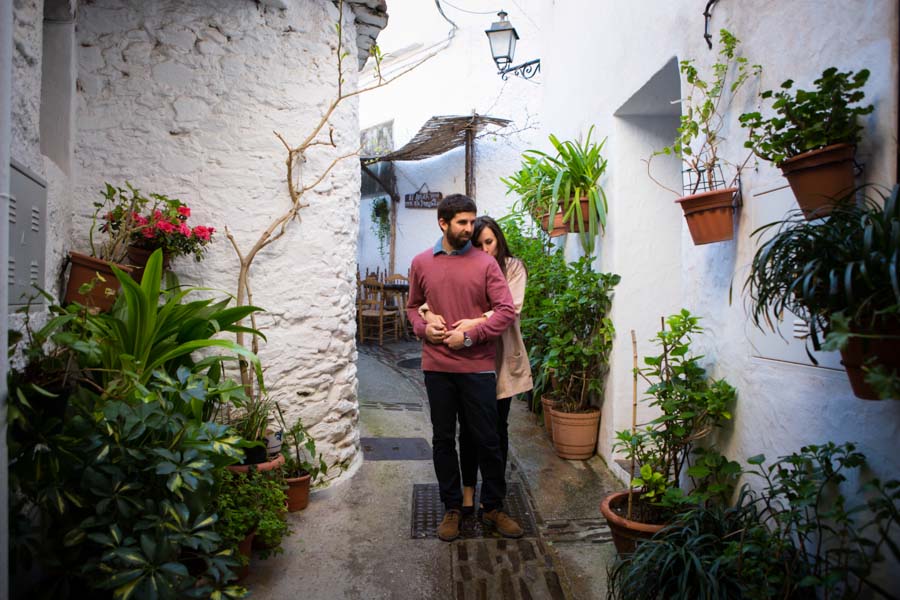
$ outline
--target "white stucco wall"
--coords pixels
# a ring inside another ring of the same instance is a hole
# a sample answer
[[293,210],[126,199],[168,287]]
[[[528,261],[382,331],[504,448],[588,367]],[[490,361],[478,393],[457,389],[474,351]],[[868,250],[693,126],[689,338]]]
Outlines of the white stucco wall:
[[[280,132],[290,144],[300,144],[336,93],[335,36],[336,7],[329,0],[292,0],[283,9],[256,2],[165,1],[153,2],[106,0],[79,4],[76,47],[77,91],[71,176],[40,152],[41,52],[43,3],[39,0],[16,2],[13,157],[48,180],[49,219],[47,288],[53,288],[66,250],[87,250],[92,205],[106,182],[122,186],[126,180],[143,190],[180,198],[192,208],[191,223],[215,226],[218,234],[202,264],[183,257],[173,264],[183,282],[221,290],[216,296],[236,293],[238,260],[224,233],[227,226],[243,252],[248,251],[271,221],[288,209],[284,147],[272,132]],[[328,463],[343,462],[353,471],[359,463],[355,364],[354,277],[359,211],[359,163],[351,158],[339,164],[321,185],[305,196],[299,219],[289,225],[286,235],[257,256],[251,272],[253,303],[265,309],[257,322],[268,338],[260,351],[269,392],[285,409],[288,420],[301,415]],[[308,184],[337,156],[355,151],[359,136],[357,99],[345,101],[332,117],[337,148],[317,147],[310,151],[299,177]],[[355,14],[347,7],[344,16],[344,48],[353,57],[345,61],[345,91],[357,85]]]
[[[487,135],[476,140],[476,200],[480,213],[499,217],[506,213],[514,198],[506,195],[506,187],[499,180],[517,170],[522,150],[534,147],[544,148],[549,144],[539,138],[540,98],[543,83],[541,73],[527,81],[511,75],[506,82],[496,73],[485,32],[497,18],[495,14],[477,15],[462,13],[445,5],[444,11],[459,27],[451,43],[423,65],[382,89],[362,97],[360,104],[360,124],[364,128],[394,119],[394,148],[399,148],[413,137],[431,116],[480,114],[513,120],[511,124],[495,136]],[[446,195],[465,192],[465,150],[461,147],[443,155],[424,160],[395,163],[400,203],[398,211],[396,249],[396,271],[405,275],[414,256],[434,243],[440,235],[435,209],[405,209],[402,196],[415,192],[426,183],[428,190]],[[390,21],[378,42],[386,54],[415,42],[427,47],[445,38],[450,25],[440,17],[433,3],[414,0],[392,0],[389,4]],[[508,8],[509,18],[521,37],[516,51],[515,64],[541,57],[539,18],[542,1],[524,0]],[[378,253],[361,244],[359,258],[361,273],[382,263]],[[369,209],[361,210],[360,239],[370,235]],[[466,7],[486,12],[491,6]]]
[[[639,4],[575,1],[549,4],[544,14],[544,109],[541,118],[546,131],[569,137],[593,124],[610,137],[610,230],[602,243],[597,267],[623,275],[616,297],[614,321],[618,332],[603,414],[599,452],[610,460],[613,431],[630,426],[632,352],[629,330],[636,329],[640,356],[654,351],[649,341],[659,326],[659,318],[683,306],[702,317],[708,333],[696,344],[716,377],[724,377],[740,391],[733,425],[722,438],[722,449],[730,457],[743,460],[760,452],[772,458],[798,450],[802,444],[854,440],[869,458],[874,470],[883,478],[900,477],[900,460],[895,441],[900,430],[900,404],[855,399],[843,369],[813,367],[802,357],[802,341],[782,342],[775,334],[755,332],[749,323],[741,291],[756,244],[749,232],[794,207],[790,193],[757,194],[785,184],[779,173],[767,165],[743,172],[744,204],[733,241],[694,247],[673,195],[649,183],[643,158],[672,139],[675,124],[645,108],[641,117],[613,115],[672,58],[696,58],[701,68],[714,62],[716,49],[709,51],[703,38],[703,18],[698,7],[656,0]],[[743,41],[741,53],[765,68],[761,89],[773,89],[788,77],[807,89],[823,70],[832,65],[844,70],[870,69],[872,74],[866,88],[866,100],[875,104],[875,112],[866,119],[864,140],[857,155],[866,166],[864,180],[889,185],[896,181],[897,3],[887,0],[848,3],[835,0],[782,2],[770,0],[756,3],[718,3],[709,29],[727,28]],[[737,99],[721,152],[731,162],[743,158],[745,133],[737,125],[737,116],[754,106],[746,97]],[[654,161],[654,173],[678,186],[678,165]],[[656,101],[660,111],[678,94]],[[571,58],[577,56],[590,57],[589,65]],[[643,213],[651,220],[646,225],[637,220]],[[832,356],[824,363],[839,367]],[[728,302],[732,284],[734,301]]]

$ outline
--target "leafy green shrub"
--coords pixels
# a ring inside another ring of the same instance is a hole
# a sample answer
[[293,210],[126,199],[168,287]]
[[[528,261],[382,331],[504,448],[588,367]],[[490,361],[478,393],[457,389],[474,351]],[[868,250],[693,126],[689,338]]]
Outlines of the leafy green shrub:
[[233,473],[225,468],[216,472],[216,488],[213,505],[214,510],[219,517],[215,527],[225,544],[236,553],[238,544],[251,532],[255,530],[257,537],[267,549],[264,554],[276,554],[282,551],[280,544],[283,537],[291,532],[285,517],[287,500],[282,479],[279,472],[260,472],[251,467],[246,474]]

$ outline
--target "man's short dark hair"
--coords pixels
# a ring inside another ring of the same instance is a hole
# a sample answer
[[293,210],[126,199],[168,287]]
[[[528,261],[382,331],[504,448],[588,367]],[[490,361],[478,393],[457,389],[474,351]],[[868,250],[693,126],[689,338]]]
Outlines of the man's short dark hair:
[[438,218],[443,220],[449,223],[457,213],[464,212],[468,212],[477,213],[477,208],[474,200],[463,194],[451,194],[441,200],[437,208]]

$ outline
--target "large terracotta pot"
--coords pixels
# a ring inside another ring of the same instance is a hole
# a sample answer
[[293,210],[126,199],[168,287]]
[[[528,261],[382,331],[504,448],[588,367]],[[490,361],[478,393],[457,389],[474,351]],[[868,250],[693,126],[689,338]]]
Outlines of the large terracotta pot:
[[613,509],[627,506],[628,498],[628,491],[611,493],[602,500],[600,507],[600,511],[608,523],[616,549],[620,555],[634,553],[637,541],[643,539],[648,539],[664,527],[664,525],[648,524],[624,518]]
[[283,465],[285,460],[283,455],[279,455],[270,461],[253,464],[231,465],[227,466],[228,469],[235,473],[247,473],[252,466],[259,472],[265,472],[279,468]]
[[[127,259],[129,263],[133,268],[132,277],[139,283],[141,282],[144,270],[149,259],[155,249],[147,249],[129,245],[127,249]],[[163,271],[168,270],[170,265],[170,256],[164,252],[163,255]]]
[[541,398],[541,403],[545,430],[552,442],[553,436],[551,409],[556,404],[556,400],[549,396],[543,395]]
[[679,198],[676,202],[680,204],[683,210],[694,244],[699,245],[724,241],[733,239],[734,225],[733,221],[734,209],[734,198],[737,188],[725,188],[727,189],[714,190]]
[[237,581],[241,581],[246,578],[250,570],[250,561],[252,557],[252,547],[256,532],[254,528],[238,545],[238,553],[247,560],[247,564],[240,567],[236,570]]
[[[113,305],[120,287],[120,283],[113,273],[108,262],[74,251],[69,251],[71,266],[64,300],[65,304],[77,302],[91,308],[95,308],[103,312],[109,311]],[[91,291],[86,294],[82,294],[78,291],[82,285],[94,280],[98,279]],[[123,265],[115,265],[122,270],[129,273],[133,268]],[[102,277],[103,281],[98,280]]]
[[800,208],[808,219],[820,218],[829,215],[833,205],[854,188],[854,172],[853,159],[855,147],[849,144],[837,144],[804,153],[783,161],[779,166],[790,185]]
[[296,512],[304,509],[308,506],[311,478],[310,474],[303,475],[305,476],[294,478],[286,478],[285,481],[288,486],[287,494],[288,502],[288,512]]
[[881,335],[890,335],[892,338],[870,338],[850,337],[845,348],[841,350],[842,363],[846,370],[854,395],[860,399],[875,400],[880,398],[875,389],[865,382],[866,374],[862,368],[872,357],[877,359],[873,362],[888,369],[900,373],[900,339],[892,336],[900,336],[900,326],[895,325],[877,333]]
[[597,443],[600,417],[600,409],[593,409],[589,412],[583,413],[572,413],[559,411],[551,407],[551,414],[554,446],[557,453],[561,458],[578,460],[587,459],[594,455]]

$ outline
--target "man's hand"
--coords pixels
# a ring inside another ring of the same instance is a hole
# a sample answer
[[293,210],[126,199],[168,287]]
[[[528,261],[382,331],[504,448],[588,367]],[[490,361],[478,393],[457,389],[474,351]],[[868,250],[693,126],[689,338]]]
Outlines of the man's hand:
[[465,332],[471,330],[486,320],[483,316],[478,318],[470,319],[462,319],[457,321],[452,324],[452,330],[457,331]]
[[440,315],[432,312],[431,311],[427,311],[424,316],[426,324],[440,325],[442,329],[446,327],[446,322],[444,318]]
[[443,343],[449,346],[453,350],[463,349],[465,337],[463,331],[454,329],[444,336]]
[[444,325],[437,325],[430,323],[426,323],[425,336],[427,341],[432,344],[439,344],[443,342],[447,334]]

